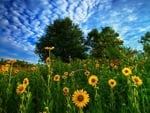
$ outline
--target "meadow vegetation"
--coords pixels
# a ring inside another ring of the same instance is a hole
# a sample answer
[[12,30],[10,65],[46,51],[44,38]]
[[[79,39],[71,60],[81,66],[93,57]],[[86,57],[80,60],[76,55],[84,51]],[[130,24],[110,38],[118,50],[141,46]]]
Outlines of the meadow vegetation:
[[98,31],[97,29],[93,29],[88,33],[86,38],[84,37],[82,32],[78,25],[75,24],[68,18],[60,20],[55,20],[52,24],[47,27],[45,35],[41,37],[36,44],[35,52],[39,57],[41,61],[36,64],[30,64],[26,62],[15,59],[7,59],[5,60],[1,59],[0,64],[0,113],[149,113],[150,109],[150,60],[150,32],[148,32],[141,38],[140,42],[143,46],[143,51],[140,52],[136,50],[124,47],[123,42],[119,37],[119,33],[115,32],[114,28],[108,27],[102,28],[102,31]]
[[[25,63],[21,65],[17,64],[17,61],[13,59],[9,59],[1,63],[0,70],[0,113],[149,113],[150,109],[150,77],[149,73],[150,63],[149,57],[143,55],[129,56],[123,54],[126,54],[122,52],[123,56],[121,59],[110,60],[105,58],[88,58],[84,60],[77,59],[75,60],[70,59],[67,63],[58,58],[52,58],[50,54],[45,60],[45,64],[39,63],[35,65]],[[45,52],[46,51],[50,53],[55,48],[45,48]]]

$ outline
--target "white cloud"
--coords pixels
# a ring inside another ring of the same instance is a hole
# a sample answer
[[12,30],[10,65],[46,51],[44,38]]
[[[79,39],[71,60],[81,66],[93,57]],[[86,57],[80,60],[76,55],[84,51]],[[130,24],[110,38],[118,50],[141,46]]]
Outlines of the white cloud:
[[[111,26],[120,34],[121,38],[125,39],[126,44],[133,46],[137,43],[138,38],[137,34],[142,36],[146,31],[150,29],[149,24],[149,14],[147,8],[140,8],[145,4],[141,2],[136,2],[132,0],[128,4],[128,1],[121,2],[123,1],[100,0],[80,0],[76,1],[72,0],[43,0],[38,0],[34,1],[28,0],[31,2],[26,1],[24,2],[19,0],[15,0],[11,5],[6,7],[2,4],[0,4],[0,26],[6,26],[1,29],[6,32],[2,32],[0,28],[1,38],[0,40],[3,40],[4,44],[12,46],[17,52],[20,51],[34,56],[33,51],[35,47],[34,43],[38,40],[37,37],[41,37],[45,32],[46,25],[47,25],[57,19],[65,17],[70,17],[73,22],[78,24],[86,35],[92,28],[99,28],[107,26]],[[141,18],[140,15],[144,15]],[[133,40],[129,39],[132,37]],[[133,2],[134,4],[136,6],[133,6]],[[112,3],[114,3],[114,7]],[[136,47],[139,48],[139,46]]]
[[132,13],[134,9],[132,8],[127,7],[123,8],[123,12],[124,11],[128,13]]
[[134,21],[138,18],[135,16],[131,15],[127,17],[128,21]]
[[4,19],[0,20],[0,25],[4,26],[8,26],[9,24],[8,20],[7,19]]

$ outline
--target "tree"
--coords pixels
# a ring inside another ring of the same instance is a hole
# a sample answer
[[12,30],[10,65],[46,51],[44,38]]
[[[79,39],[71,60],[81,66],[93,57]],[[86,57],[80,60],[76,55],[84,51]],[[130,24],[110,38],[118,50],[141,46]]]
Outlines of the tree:
[[115,59],[118,57],[119,57],[119,51],[121,48],[122,43],[123,45],[123,41],[117,37],[119,37],[119,34],[114,31],[111,27],[106,27],[101,29],[103,30],[100,32],[99,33],[97,29],[92,29],[88,34],[87,40],[85,44],[86,44],[91,47],[91,55],[95,57],[101,57]]
[[84,39],[83,38],[83,33],[80,29],[78,25],[74,24],[69,18],[66,18],[62,19],[58,19],[54,20],[54,23],[49,25],[46,30],[46,34],[40,38],[36,44],[36,46],[35,53],[38,54],[42,61],[44,61],[48,55],[47,51],[44,50],[44,47],[49,46],[54,46],[55,48],[52,52],[56,57],[60,57],[63,61],[66,61],[70,58],[68,57],[74,58],[78,58],[82,59],[86,57],[86,52],[87,48],[83,43]]
[[142,35],[140,42],[143,46],[143,49],[145,53],[149,56],[150,56],[150,32],[147,32],[143,37]]

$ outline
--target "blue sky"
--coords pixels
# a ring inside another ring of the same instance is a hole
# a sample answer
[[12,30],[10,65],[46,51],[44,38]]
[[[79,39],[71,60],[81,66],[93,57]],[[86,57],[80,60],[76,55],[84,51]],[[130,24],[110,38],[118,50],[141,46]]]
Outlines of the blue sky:
[[142,46],[138,42],[142,35],[143,37],[146,32],[150,31],[150,0],[0,0],[0,58],[13,58],[27,61],[33,63],[37,63],[39,57],[34,53],[35,45],[39,37],[43,36],[45,32],[46,26],[53,22],[56,19],[60,19],[65,17],[69,17],[74,23],[79,25],[79,26],[86,35],[88,32],[94,28],[97,28],[100,32],[102,27],[109,26],[113,27],[115,31],[120,34],[120,38],[124,40],[124,44],[128,47],[134,48],[138,50],[142,50]]

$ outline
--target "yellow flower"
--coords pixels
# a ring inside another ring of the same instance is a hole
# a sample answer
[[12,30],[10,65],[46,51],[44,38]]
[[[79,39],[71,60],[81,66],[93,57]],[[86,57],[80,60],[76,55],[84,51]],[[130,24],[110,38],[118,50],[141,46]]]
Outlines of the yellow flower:
[[70,74],[69,72],[69,76],[73,76],[75,72],[73,70]]
[[34,66],[30,68],[31,71],[35,71],[39,69],[38,68],[37,66]]
[[70,74],[68,72],[64,72],[65,77],[66,76]]
[[14,59],[9,59],[7,62],[7,63],[12,64],[13,64],[17,61]]
[[26,87],[29,85],[29,79],[28,78],[24,78],[23,83]]
[[59,81],[60,79],[60,74],[59,76],[58,74],[54,76],[54,81]]
[[86,70],[84,73],[84,75],[89,76],[90,75],[90,71]]
[[18,69],[13,69],[13,73],[17,74],[19,71]]
[[51,60],[48,56],[45,61],[47,65],[51,62]]
[[68,87],[64,87],[63,90],[64,95],[68,95],[69,91],[69,88]]
[[142,80],[137,76],[132,76],[131,78],[134,83],[135,84],[139,86],[143,84]]
[[50,48],[48,47],[44,47],[45,50],[48,50]]
[[88,80],[88,83],[93,86],[96,86],[98,82],[98,77],[95,75],[91,75]]
[[114,88],[117,84],[117,83],[114,79],[110,79],[108,82],[109,86],[112,88]]
[[52,50],[56,47],[53,46],[49,48],[51,49],[49,50]]
[[26,85],[22,84],[19,84],[16,89],[16,93],[19,94],[20,94],[24,93],[26,89]]
[[62,76],[61,75],[62,79],[67,79],[67,76],[63,75]]
[[74,104],[78,107],[79,107],[83,108],[84,107],[88,104],[89,100],[90,100],[89,95],[86,90],[85,92],[83,89],[79,90],[76,90],[72,96],[72,100]]
[[50,51],[54,49],[56,47],[53,46],[51,47],[44,47],[45,50],[50,50]]
[[123,68],[122,71],[122,73],[126,76],[130,76],[132,73],[131,69],[126,67],[127,68]]
[[96,63],[95,66],[97,69],[99,67],[99,63]]
[[1,65],[1,71],[4,72],[8,72],[10,67],[11,66],[7,64],[5,65]]

